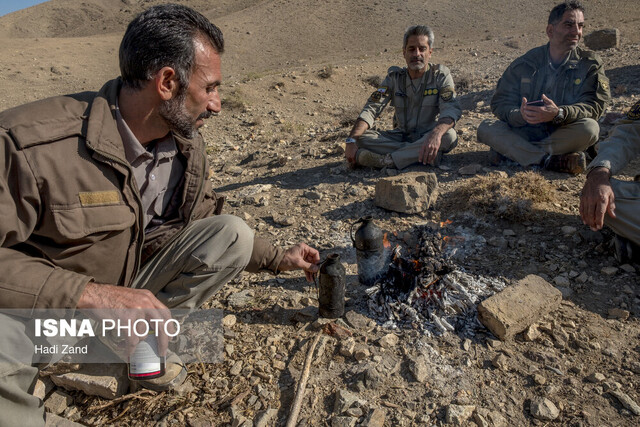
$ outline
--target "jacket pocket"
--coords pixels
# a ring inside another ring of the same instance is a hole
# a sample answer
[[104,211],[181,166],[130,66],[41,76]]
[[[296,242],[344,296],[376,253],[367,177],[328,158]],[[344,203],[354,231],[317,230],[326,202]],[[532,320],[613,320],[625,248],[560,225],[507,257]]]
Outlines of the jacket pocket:
[[61,235],[70,239],[78,239],[92,234],[106,232],[124,230],[132,226],[135,222],[135,216],[132,210],[129,206],[120,203],[119,205],[85,206],[58,208],[52,208],[52,213],[56,227]]

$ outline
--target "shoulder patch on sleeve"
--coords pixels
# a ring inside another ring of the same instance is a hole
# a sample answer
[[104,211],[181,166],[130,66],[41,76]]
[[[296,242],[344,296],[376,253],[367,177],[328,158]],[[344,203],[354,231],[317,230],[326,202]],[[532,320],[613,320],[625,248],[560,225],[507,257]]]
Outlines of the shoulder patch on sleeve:
[[640,118],[640,101],[637,102],[631,107],[627,114],[627,119],[632,120],[639,120]]
[[373,92],[369,98],[368,102],[381,102],[382,98],[387,96],[388,94],[388,87],[380,86]]
[[448,101],[452,100],[455,96],[455,91],[453,87],[445,87],[440,90],[440,96],[443,101]]

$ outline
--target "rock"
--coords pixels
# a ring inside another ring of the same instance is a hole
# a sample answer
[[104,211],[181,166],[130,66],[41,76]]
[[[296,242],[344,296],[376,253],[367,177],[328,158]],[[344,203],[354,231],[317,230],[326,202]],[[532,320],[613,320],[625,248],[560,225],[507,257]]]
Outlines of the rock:
[[608,29],[605,29],[594,31],[584,37],[584,43],[589,49],[598,50],[612,48],[618,48],[620,44],[620,34],[618,28],[612,28]]
[[561,230],[564,235],[570,235],[574,234],[577,230],[575,227],[569,226],[564,226],[560,228],[562,229]]
[[562,299],[562,293],[540,277],[535,275],[528,275],[517,283],[486,299],[478,305],[478,318],[494,335],[503,340],[508,339],[521,332],[541,318],[558,307]]
[[332,418],[331,425],[333,427],[353,427],[355,426],[358,419],[358,418],[347,416],[335,416]]
[[543,421],[552,421],[556,419],[559,415],[559,411],[555,404],[547,398],[541,397],[536,397],[531,400],[530,405],[530,411],[532,416],[537,419]]
[[353,353],[353,357],[358,361],[360,361],[368,359],[370,355],[370,352],[368,348],[364,345],[357,345]]
[[272,420],[276,419],[278,413],[277,409],[273,409],[269,409],[257,412],[253,420],[254,427],[267,427],[271,426],[275,424]]
[[604,267],[600,270],[602,274],[606,275],[607,276],[611,276],[615,275],[618,271],[619,270],[617,267],[611,266],[607,266],[609,267]]
[[449,424],[457,426],[465,425],[466,421],[471,418],[477,406],[469,405],[459,405],[451,404],[447,406],[446,411],[445,421]]
[[593,373],[584,379],[587,381],[593,383],[599,383],[605,380],[606,379],[604,375],[601,373],[595,372],[597,373]]
[[333,152],[336,154],[344,154],[346,150],[346,143],[342,142],[341,143],[337,143],[334,145]]
[[568,278],[564,276],[556,276],[553,280],[555,284],[555,285],[559,286],[566,287],[570,286],[570,282]]
[[48,377],[42,377],[37,379],[32,395],[42,400],[45,400],[45,398],[51,391],[54,387],[52,380]]
[[125,364],[85,364],[78,371],[57,375],[51,375],[51,379],[57,386],[62,387],[68,390],[79,390],[89,395],[93,395],[111,399],[124,395],[130,386]]
[[540,335],[540,331],[538,329],[536,325],[531,325],[525,329],[524,336],[525,341],[533,341],[537,339]]
[[348,358],[353,356],[355,347],[355,341],[353,338],[349,337],[340,342],[339,350],[339,354],[343,356]]
[[364,421],[361,425],[363,427],[383,427],[385,422],[386,413],[383,409],[375,408],[370,411],[368,415]]
[[311,200],[321,200],[323,196],[322,195],[322,194],[316,191],[305,191],[304,193],[304,197]]
[[272,216],[273,222],[276,224],[284,226],[290,226],[294,224],[295,224],[295,219],[291,216],[283,215],[275,213]]
[[630,313],[628,310],[624,310],[619,308],[610,308],[608,311],[608,318],[613,319],[618,319],[624,321],[628,319],[630,315]]
[[336,396],[334,404],[333,413],[340,415],[347,411],[350,407],[359,407],[366,406],[367,402],[356,395],[346,390],[343,389],[336,392]]
[[56,390],[49,397],[45,402],[44,405],[47,410],[52,413],[58,415],[64,412],[67,408],[67,407],[73,403],[73,398],[68,394],[62,391]]
[[228,302],[229,306],[235,309],[247,307],[245,306],[249,305],[252,301],[254,296],[254,291],[247,289],[231,294],[228,298]]
[[222,320],[222,325],[225,327],[231,328],[232,327],[236,324],[237,320],[236,316],[232,314],[230,314],[225,316],[224,316]]
[[230,375],[235,376],[239,375],[241,373],[243,364],[242,360],[237,360],[232,366],[229,372]]
[[398,336],[394,334],[387,334],[378,340],[378,344],[383,348],[390,348],[394,347],[398,344],[399,340]]
[[496,368],[502,370],[507,370],[508,368],[508,360],[507,356],[502,353],[501,353],[492,359],[492,365]]
[[620,266],[620,269],[628,273],[634,273],[636,272],[636,268],[629,264],[624,264]]
[[506,420],[500,413],[496,411],[492,411],[484,408],[477,408],[473,415],[474,420],[478,426],[485,427],[507,427],[508,425]]
[[273,367],[278,370],[283,370],[286,368],[286,364],[284,361],[278,360],[274,360],[272,364]]
[[475,175],[482,169],[482,165],[478,164],[469,164],[471,165],[466,165],[458,169],[458,173],[462,175]]
[[48,412],[45,415],[45,425],[48,427],[81,427],[85,424],[80,424],[52,413]]
[[640,406],[630,397],[625,393],[619,390],[609,390],[608,392],[612,395],[628,410],[637,416],[640,415]]
[[533,381],[538,385],[542,385],[546,384],[546,378],[542,375],[537,373],[533,375]]
[[356,311],[351,310],[345,313],[345,319],[346,321],[352,328],[360,330],[365,330],[369,328],[374,325],[373,320],[367,317]]
[[388,210],[404,213],[417,213],[425,211],[437,200],[438,192],[438,184],[436,175],[432,173],[416,172],[411,172],[393,177],[383,178],[378,181],[375,187],[375,205]]
[[416,357],[411,359],[410,359],[408,364],[408,368],[410,372],[413,376],[416,381],[422,383],[426,381],[429,373],[428,362],[425,356],[420,355]]

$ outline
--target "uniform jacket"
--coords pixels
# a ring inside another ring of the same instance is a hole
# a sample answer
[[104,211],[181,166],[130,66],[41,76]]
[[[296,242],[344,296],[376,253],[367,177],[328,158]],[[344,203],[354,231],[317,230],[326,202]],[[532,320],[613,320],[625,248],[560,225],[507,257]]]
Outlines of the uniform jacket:
[[455,94],[454,83],[449,70],[446,66],[430,64],[423,77],[421,89],[417,94],[413,93],[407,69],[394,66],[389,68],[387,76],[379,87],[370,96],[359,117],[372,127],[375,120],[388,104],[395,106],[395,113],[394,122],[397,129],[415,137],[419,137],[433,129],[437,124],[437,118],[450,117],[455,122],[461,117],[462,112]]
[[[74,308],[87,282],[129,286],[146,259],[162,247],[190,222],[220,212],[222,200],[216,197],[206,176],[209,171],[202,136],[188,140],[175,135],[179,154],[185,165],[184,183],[178,217],[171,219],[145,235],[139,195],[130,166],[125,159],[124,149],[115,121],[115,104],[121,81],[117,79],[106,83],[100,91],[55,97],[14,108],[0,113],[0,162],[4,166],[0,173],[0,272],[0,308]],[[253,271],[264,268],[276,270],[284,253],[256,237],[251,261],[247,269]]]
[[609,169],[612,175],[616,175],[632,161],[636,159],[640,158],[640,100],[631,109],[627,115],[627,119],[623,121],[615,127],[609,137],[600,144],[597,156],[593,160],[589,165],[588,170],[598,167],[604,167]]
[[[565,121],[557,126],[570,123],[583,118],[590,118],[597,120],[601,117],[610,99],[609,82],[605,74],[601,59],[594,53],[577,47],[571,52],[567,62],[559,70],[554,93],[544,93],[559,106],[565,110]],[[543,93],[544,77],[549,67],[549,44],[533,49],[514,61],[506,70],[498,82],[491,104],[492,111],[500,120],[506,122],[513,127],[545,127],[551,124],[528,125],[522,117],[519,110],[523,96],[529,101],[540,100]]]

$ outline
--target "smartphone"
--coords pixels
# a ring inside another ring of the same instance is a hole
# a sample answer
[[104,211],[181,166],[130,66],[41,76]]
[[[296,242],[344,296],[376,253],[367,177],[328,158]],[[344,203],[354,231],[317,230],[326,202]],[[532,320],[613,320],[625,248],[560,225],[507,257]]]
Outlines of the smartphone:
[[536,100],[534,101],[530,101],[525,104],[525,105],[530,106],[542,106],[544,105],[544,101],[542,100]]

